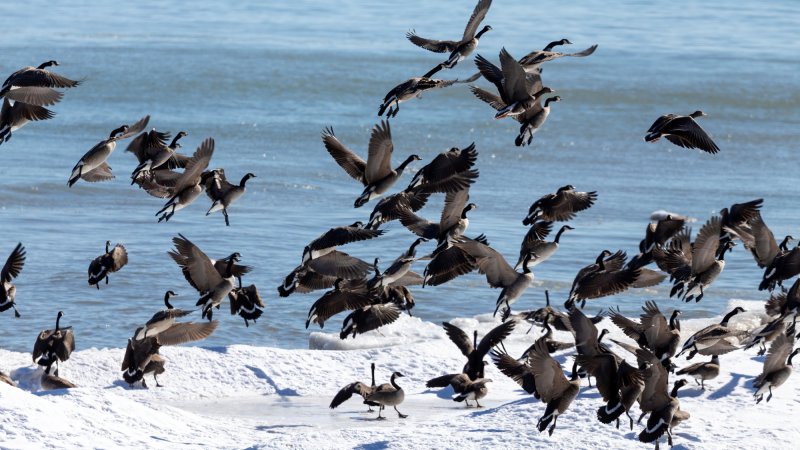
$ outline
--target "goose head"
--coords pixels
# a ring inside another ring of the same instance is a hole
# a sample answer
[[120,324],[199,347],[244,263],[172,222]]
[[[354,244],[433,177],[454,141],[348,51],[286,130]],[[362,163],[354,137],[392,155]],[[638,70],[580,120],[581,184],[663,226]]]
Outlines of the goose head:
[[364,227],[364,223],[360,221],[357,221],[347,227],[352,228],[362,228]]
[[788,247],[789,243],[790,242],[794,240],[793,236],[789,235],[786,235],[782,241],[779,246],[780,250],[784,251],[784,252],[788,251]]
[[114,138],[128,131],[128,125],[123,125],[118,128],[115,129],[110,133],[109,138]]
[[406,253],[407,256],[411,257],[415,256],[416,250],[415,250],[417,246],[421,243],[429,241],[427,240],[429,239],[420,237],[413,242]]
[[63,311],[60,311],[57,313],[56,328],[54,329],[59,330],[59,326],[60,320],[64,315]]
[[604,336],[610,332],[608,329],[602,329],[597,339],[597,343],[600,344]]
[[610,251],[606,249],[601,252],[596,259],[596,264],[601,265],[599,266],[604,267],[603,265],[605,258],[612,255]]
[[109,253],[110,245],[110,241],[107,240],[105,244],[105,252],[108,253]]
[[698,110],[690,114],[690,117],[695,118],[706,116],[707,116],[707,114],[700,110]]
[[188,135],[188,133],[184,131],[180,131],[173,139],[168,148],[175,149],[183,147],[178,142],[180,139]]
[[685,379],[680,379],[675,382],[671,395],[673,397],[677,397],[677,393],[679,389],[686,385],[689,382]]
[[481,37],[484,33],[489,31],[493,29],[492,28],[490,25],[487,25],[483,27],[475,36],[476,39],[480,39]]
[[559,102],[561,101],[561,97],[559,96],[556,96],[548,98],[545,101],[544,107],[547,108],[551,102]]
[[467,217],[467,213],[473,209],[477,209],[477,205],[473,203],[470,203],[466,205],[462,211],[461,218],[464,219]]
[[170,303],[169,301],[170,297],[176,296],[179,294],[177,294],[171,290],[167,290],[164,296],[164,300],[165,306],[169,309],[173,309],[173,307]]
[[47,67],[54,66],[59,66],[59,63],[55,60],[51,60],[44,62],[37,67],[37,69],[46,69]]
[[574,230],[574,227],[567,225],[563,225],[558,231],[554,240],[555,243],[559,243],[560,238],[563,233],[567,230]]
[[232,262],[238,262],[241,258],[241,254],[238,252],[234,252],[225,259]]
[[257,176],[252,173],[246,173],[248,174],[244,175],[240,182],[240,187],[244,187],[247,181],[251,178],[255,178]]

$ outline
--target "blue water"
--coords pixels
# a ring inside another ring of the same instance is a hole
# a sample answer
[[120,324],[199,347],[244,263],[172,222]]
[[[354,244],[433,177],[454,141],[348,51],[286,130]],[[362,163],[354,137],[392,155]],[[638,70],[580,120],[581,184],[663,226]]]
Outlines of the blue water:
[[[394,84],[424,72],[443,58],[410,45],[403,33],[413,28],[422,36],[449,38],[459,37],[475,1],[374,1],[212,2],[72,2],[61,5],[35,0],[1,3],[0,75],[53,58],[61,63],[56,72],[86,81],[53,107],[56,119],[27,125],[0,149],[0,258],[5,258],[19,240],[28,248],[27,264],[16,282],[20,320],[7,311],[0,318],[0,346],[15,350],[29,350],[39,330],[52,326],[57,310],[65,310],[64,324],[74,326],[78,347],[121,347],[134,328],[160,309],[164,290],[180,291],[175,306],[189,308],[197,297],[167,254],[173,236],[182,232],[214,258],[238,251],[254,269],[244,282],[258,284],[269,306],[258,324],[245,329],[240,318],[218,313],[222,326],[204,345],[246,344],[306,348],[305,314],[318,293],[279,299],[274,288],[299,261],[304,245],[330,227],[366,219],[374,203],[354,211],[351,204],[361,190],[327,155],[318,134],[331,125],[341,140],[363,155],[380,99]],[[574,220],[575,231],[565,234],[558,254],[534,271],[543,286],[530,289],[517,306],[530,309],[542,303],[544,286],[561,302],[575,273],[604,249],[635,251],[651,211],[664,208],[699,218],[695,231],[713,213],[736,202],[765,197],[763,216],[777,236],[797,235],[797,125],[800,121],[800,84],[796,22],[800,9],[796,2],[626,2],[496,1],[485,22],[494,28],[481,41],[479,52],[493,60],[503,45],[516,57],[565,36],[575,43],[566,50],[577,51],[597,42],[599,49],[589,58],[567,58],[545,64],[544,81],[562,97],[531,149],[513,147],[517,122],[493,120],[493,111],[473,97],[464,85],[429,93],[404,105],[392,124],[396,163],[413,152],[427,160],[452,146],[478,145],[480,177],[470,195],[480,208],[472,212],[470,234],[486,233],[495,249],[514,260],[526,229],[520,222],[532,200],[567,183],[600,193],[597,204]],[[122,123],[131,123],[148,113],[157,129],[189,131],[183,150],[190,153],[204,137],[215,137],[217,146],[211,167],[223,167],[233,180],[254,171],[247,194],[231,210],[232,227],[225,227],[221,216],[203,217],[209,201],[204,197],[166,223],[157,224],[154,215],[163,202],[127,184],[136,160],[119,147],[109,160],[118,178],[111,182],[65,186],[71,169],[84,152]],[[436,288],[414,289],[417,315],[434,322],[491,311],[497,294],[477,273]],[[710,115],[701,121],[723,150],[717,156],[642,141],[645,129],[663,112],[688,113],[700,108]],[[729,298],[765,299],[755,288],[762,275],[741,245],[729,256],[727,269],[698,305],[680,305],[688,316],[719,314]],[[126,244],[131,262],[98,291],[86,285],[87,263],[102,252],[105,240]],[[343,249],[367,260],[379,255],[388,265],[413,239],[396,221],[382,238]],[[676,305],[665,284],[652,292],[635,291],[590,303],[589,311],[617,304],[632,314],[645,299],[656,298],[666,309]],[[441,77],[466,77],[475,71],[467,60]],[[421,214],[436,219],[441,201],[433,201]]]

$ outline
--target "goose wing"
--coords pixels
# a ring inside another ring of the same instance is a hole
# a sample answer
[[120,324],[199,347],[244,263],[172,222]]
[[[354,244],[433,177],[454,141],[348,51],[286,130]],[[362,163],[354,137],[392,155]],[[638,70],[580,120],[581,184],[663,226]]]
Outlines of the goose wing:
[[779,249],[773,233],[765,223],[758,213],[756,217],[749,222],[752,235],[754,240],[749,247],[760,268],[768,267],[770,264],[779,253]]
[[130,142],[125,151],[133,153],[136,157],[139,163],[142,163],[153,157],[157,152],[167,146],[167,141],[172,136],[167,132],[160,132],[154,129],[148,132],[141,133]]
[[661,116],[657,119],[654,122],[648,130],[648,133],[656,132],[660,132],[663,127],[672,120],[678,116],[674,114],[667,114]]
[[470,18],[467,23],[461,42],[465,42],[474,38],[478,27],[485,17],[491,5],[492,0],[479,0]]
[[178,178],[175,183],[174,189],[177,194],[187,188],[197,185],[200,181],[202,174],[206,169],[214,152],[215,142],[213,138],[206,138],[196,150],[186,166],[183,173]]
[[334,409],[349,399],[355,394],[365,397],[370,394],[372,390],[367,386],[360,382],[354,382],[345,386],[339,390],[331,402],[328,408]]
[[398,211],[397,215],[402,225],[415,234],[426,239],[438,239],[441,229],[439,224],[426,220],[410,211],[404,209]]
[[491,93],[481,88],[475,86],[471,86],[470,89],[474,96],[488,104],[494,109],[498,111],[506,107],[506,104],[500,96]]
[[[691,148],[698,148],[712,154],[719,152],[719,148],[710,137],[707,133],[692,117],[685,116],[675,118],[665,125],[662,132],[671,134],[667,136],[670,141],[682,147]],[[676,136],[680,138],[680,143],[669,138]]]
[[520,275],[505,259],[500,253],[488,246],[480,244],[479,247],[484,251],[480,254],[471,253],[476,259],[476,261],[479,271],[486,276],[487,281],[490,286],[494,288],[501,288],[512,285],[518,279]]
[[532,395],[537,395],[536,385],[533,370],[529,365],[521,363],[506,353],[498,350],[491,350],[490,355],[499,370],[505,375],[514,381],[528,393]]
[[54,330],[44,330],[39,333],[36,339],[32,353],[32,359],[34,362],[47,351],[49,345],[49,341],[52,334]]
[[50,106],[60,101],[63,97],[63,93],[54,90],[47,87],[38,87],[33,86],[29,87],[22,87],[11,90],[5,94],[5,98],[18,102],[41,106]]
[[460,328],[447,322],[443,322],[442,325],[449,339],[457,346],[464,356],[469,357],[474,350],[473,343],[469,336]]
[[64,361],[68,360],[75,347],[74,334],[71,327],[66,327],[60,329],[53,337],[59,340],[55,344],[54,349],[57,356],[60,361]]
[[386,231],[382,230],[375,230],[367,229],[355,226],[343,226],[333,228],[324,233],[318,238],[311,242],[308,246],[313,250],[319,250],[344,245],[350,243],[371,239],[381,235]]
[[580,192],[570,189],[561,191],[556,195],[556,200],[548,210],[548,214],[552,220],[559,221],[568,221],[575,217],[574,213],[582,211],[591,207],[597,198],[596,191],[586,192]]
[[531,367],[534,374],[537,391],[540,395],[543,402],[548,403],[553,400],[559,398],[564,391],[569,387],[569,382],[565,375],[559,363],[551,357],[548,351],[545,339],[541,338],[536,343],[534,349],[530,357]]
[[26,251],[24,246],[19,242],[7,259],[0,273],[0,284],[5,283],[9,283],[20,274],[21,270],[23,269],[26,257]]
[[111,167],[109,166],[107,162],[102,162],[100,165],[91,170],[87,172],[82,173],[81,178],[88,182],[97,182],[106,181],[114,178]]
[[353,257],[343,252],[338,251],[334,251],[322,256],[314,259],[308,262],[308,267],[312,269],[317,274],[336,278],[351,279],[359,279],[365,277],[371,267],[368,263],[358,258]]
[[616,325],[630,338],[638,342],[638,341],[645,330],[643,325],[632,320],[624,316],[618,311],[611,309],[609,315],[610,320]]
[[595,324],[579,309],[574,307],[569,310],[569,320],[575,340],[576,349],[578,354],[592,356],[600,353],[599,347],[597,342],[598,332]]
[[501,69],[503,73],[503,82],[505,94],[505,99],[510,103],[517,101],[524,101],[530,99],[530,84],[527,79],[525,71],[515,58],[508,53],[505,48],[502,48],[500,54]]
[[202,340],[208,337],[218,328],[219,321],[213,321],[197,323],[192,322],[176,323],[166,330],[158,334],[156,337],[158,344],[166,346],[175,345]]
[[440,233],[445,232],[457,225],[460,220],[464,208],[469,198],[469,189],[467,188],[446,194],[442,213],[440,219],[439,229]]
[[794,337],[793,333],[787,334],[782,332],[772,343],[770,347],[766,358],[764,362],[764,368],[763,373],[767,374],[783,368],[790,353],[792,352],[794,344]]
[[32,86],[56,88],[70,88],[78,86],[81,82],[80,81],[72,80],[58,74],[49,71],[45,69],[33,68],[35,69],[22,70],[17,72],[8,79],[4,85],[17,86]]
[[463,249],[461,244],[457,244],[440,252],[430,261],[425,270],[425,285],[437,286],[476,269],[476,260],[473,256]]
[[8,99],[4,99],[3,115],[7,114],[7,104],[10,109],[11,119],[12,123],[22,120],[35,121],[51,119],[55,116],[55,113],[41,106],[29,104],[21,102],[17,102],[11,107]]
[[120,270],[123,266],[127,264],[128,260],[128,256],[126,248],[121,244],[117,244],[110,252],[110,256],[112,263],[111,267],[111,271],[114,272]]
[[521,245],[521,251],[532,248],[534,244],[537,244],[545,240],[552,230],[552,226],[553,222],[547,221],[537,221],[529,229]]
[[505,90],[504,83],[504,71],[478,53],[475,59],[475,63],[481,75],[490,82],[495,85],[501,98],[505,102],[509,100],[507,96],[508,92]]
[[116,140],[120,140],[129,138],[138,134],[142,132],[148,125],[150,118],[149,114],[136,122],[132,125],[128,127],[127,131],[118,136],[117,136]]
[[438,53],[452,52],[458,44],[458,42],[449,40],[437,40],[424,38],[417,35],[414,30],[413,30],[406,33],[406,38],[414,44],[427,50]]
[[368,184],[365,174],[367,163],[337,139],[332,128],[326,128],[322,134],[322,140],[328,152],[334,159],[338,165],[344,169],[347,174],[364,185]]
[[371,297],[365,292],[357,292],[349,290],[331,290],[322,295],[318,300],[316,300],[309,310],[305,328],[312,322],[322,325],[326,321],[333,316],[347,310],[353,310],[370,305],[372,301]]
[[368,157],[365,172],[365,177],[368,183],[374,183],[384,178],[392,173],[391,160],[393,149],[390,126],[388,121],[384,121],[373,127],[368,147]]
[[721,223],[719,216],[712,216],[701,229],[698,234],[693,245],[691,267],[692,265],[692,273],[698,274],[708,269],[716,260],[716,256],[719,245],[719,240]]
[[175,249],[168,252],[168,254],[181,268],[184,276],[191,286],[200,292],[207,292],[213,290],[217,285],[223,281],[221,276],[214,266],[211,260],[202,250],[181,234],[173,238]]
[[516,321],[512,320],[506,321],[494,328],[481,339],[473,357],[482,359],[494,347],[498,345],[506,338],[507,338],[514,329],[516,325]]
[[665,316],[663,315],[654,301],[647,301],[643,308],[644,312],[641,316],[642,327],[649,347],[654,350],[662,347],[668,344],[671,337],[669,326]]
[[644,389],[640,397],[640,407],[643,412],[650,412],[659,410],[669,403],[670,399],[668,391],[668,375],[665,368],[660,362],[657,357],[648,350],[639,348],[636,352],[637,360],[640,367],[646,367],[643,372],[645,382]]

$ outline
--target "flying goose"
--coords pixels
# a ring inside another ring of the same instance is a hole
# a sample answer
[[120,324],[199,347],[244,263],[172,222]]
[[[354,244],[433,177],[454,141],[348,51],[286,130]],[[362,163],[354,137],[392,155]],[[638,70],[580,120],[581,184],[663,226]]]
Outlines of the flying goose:
[[482,35],[486,32],[492,29],[489,25],[484,26],[479,32],[477,30],[480,24],[484,19],[491,5],[492,0],[479,0],[467,24],[462,37],[460,41],[436,40],[423,38],[417,35],[412,31],[406,34],[407,39],[416,45],[427,50],[438,53],[450,52],[450,56],[440,66],[450,69],[470,55],[476,48]]
[[225,219],[226,226],[230,225],[227,211],[228,207],[246,193],[245,183],[251,178],[255,178],[256,175],[249,173],[245,174],[238,185],[231,184],[227,180],[223,169],[215,169],[210,182],[210,187],[206,189],[206,193],[213,202],[206,214],[207,216],[212,213],[221,210]]
[[645,383],[639,402],[642,413],[640,420],[645,414],[650,414],[645,428],[638,436],[640,441],[647,443],[655,441],[658,449],[658,440],[665,432],[668,436],[668,443],[672,447],[672,429],[676,424],[689,418],[689,413],[680,410],[680,403],[677,397],[678,390],[688,382],[684,379],[677,380],[671,392],[668,391],[668,373],[655,356],[646,349],[637,349],[637,356],[640,366],[646,367],[644,371]]
[[121,244],[116,244],[114,248],[110,249],[110,241],[106,241],[104,254],[99,256],[92,260],[88,269],[88,284],[95,287],[99,290],[101,281],[105,279],[105,283],[108,284],[109,280],[108,274],[116,272],[126,265],[128,261],[128,256],[126,248]]
[[123,373],[123,379],[131,386],[140,380],[143,387],[147,388],[144,376],[151,373],[158,387],[162,387],[156,377],[165,371],[165,360],[159,353],[160,346],[169,346],[202,340],[210,336],[219,325],[219,321],[211,321],[202,323],[186,322],[173,324],[156,335],[139,340],[135,337],[143,333],[143,327],[137,328],[134,334],[134,338],[129,338],[121,369]]
[[56,365],[55,375],[58,376],[58,365],[60,360],[62,362],[68,360],[75,347],[74,336],[71,327],[60,328],[60,320],[64,313],[60,310],[57,315],[56,325],[55,329],[49,329],[41,331],[36,339],[32,353],[32,360],[42,366],[50,367],[54,362]]
[[19,242],[7,259],[0,273],[0,313],[13,307],[16,319],[20,317],[15,304],[16,288],[12,282],[20,273],[24,266],[26,255],[25,247]]
[[550,104],[560,102],[561,96],[554,96],[546,99],[543,103],[540,101],[535,102],[533,106],[521,114],[515,117],[521,124],[518,135],[515,139],[515,146],[524,146],[530,144],[534,135],[543,125],[549,116],[550,112]]
[[282,297],[286,297],[297,291],[303,293],[321,289],[327,289],[333,286],[336,279],[341,278],[348,280],[360,280],[366,277],[370,267],[367,262],[339,251],[335,250],[322,256],[310,259],[298,266],[284,278],[282,285],[277,289]]
[[647,301],[642,308],[643,312],[638,323],[626,317],[617,311],[612,310],[609,316],[612,322],[616,325],[630,338],[636,341],[641,348],[645,348],[654,353],[665,367],[670,367],[670,360],[676,353],[680,344],[680,324],[678,317],[682,311],[674,309],[668,322],[654,301]]
[[781,248],[786,248],[792,236],[786,236],[780,246],[776,239],[774,234],[764,222],[761,216],[760,212],[756,212],[755,216],[743,224],[723,228],[723,232],[727,232],[729,237],[733,239],[740,239],[743,243],[745,249],[750,251],[759,268],[765,268],[771,265],[774,260],[781,252]]
[[186,131],[181,131],[174,137],[168,146],[166,142],[170,135],[169,133],[156,131],[156,129],[152,129],[151,131],[140,134],[132,140],[126,149],[126,152],[131,152],[136,156],[139,164],[132,173],[131,178],[131,184],[134,184],[141,173],[150,171],[164,167],[170,169],[185,167],[189,157],[176,153],[176,150],[182,146],[177,142],[182,138],[188,135]]
[[796,246],[790,250],[781,252],[775,257],[770,265],[766,267],[762,280],[759,286],[759,290],[763,290],[767,289],[771,291],[777,286],[782,286],[782,282],[795,276],[800,274],[800,246]]
[[598,46],[597,44],[591,46],[579,52],[570,53],[555,52],[551,50],[556,46],[572,43],[566,39],[552,42],[541,51],[533,51],[520,58],[519,62],[528,73],[538,73],[541,65],[545,62],[564,57],[585,57],[594,53]]
[[477,262],[473,253],[478,254],[487,253],[480,244],[487,246],[489,245],[488,241],[484,235],[480,235],[473,240],[465,236],[458,237],[458,242],[453,243],[449,248],[439,248],[432,254],[432,258],[424,270],[423,288],[426,286],[437,286],[449,281],[457,277],[471,272],[477,268]]
[[340,335],[340,339],[344,340],[349,336],[356,337],[356,335],[365,333],[396,321],[400,316],[400,309],[393,303],[380,303],[369,305],[356,309],[344,319]]
[[[475,329],[472,341],[463,330],[447,322],[442,323],[444,329],[447,335],[450,339],[461,351],[463,355],[467,357],[467,362],[462,370],[472,381],[485,377],[484,371],[485,365],[484,359],[490,350],[501,343],[513,330],[516,324],[513,320],[502,323],[491,330],[478,343],[477,336],[478,332]],[[438,383],[434,380],[441,380],[442,376],[428,381],[428,387],[445,387],[450,382],[445,382],[444,384]]]
[[391,388],[387,389],[379,389],[366,396],[365,401],[379,405],[379,413],[377,419],[386,419],[380,415],[385,406],[393,406],[400,419],[408,417],[398,411],[397,406],[404,401],[404,391],[396,382],[396,378],[405,376],[399,372],[395,371],[392,375],[390,379]]
[[503,320],[507,318],[511,312],[511,305],[518,300],[531,284],[535,276],[529,266],[532,255],[528,254],[523,260],[521,273],[514,270],[501,254],[488,246],[483,246],[486,250],[485,254],[479,256],[474,254],[479,272],[485,274],[488,284],[494,288],[502,288],[497,300],[494,315],[504,306]]
[[786,317],[797,314],[799,312],[798,307],[800,307],[800,278],[793,283],[788,292],[772,293],[765,306],[766,313],[770,316],[779,316]]
[[681,217],[675,217],[669,214],[664,218],[659,219],[654,222],[648,223],[645,233],[645,238],[640,242],[644,253],[648,253],[652,251],[655,246],[663,246],[673,237],[683,230],[686,220]]
[[701,362],[692,364],[677,371],[675,375],[688,375],[694,378],[696,382],[700,385],[702,390],[705,390],[704,383],[705,380],[710,380],[716,378],[719,374],[720,368],[718,355],[713,355],[710,361]]
[[214,173],[205,171],[215,150],[215,140],[207,137],[196,150],[192,156],[186,163],[183,173],[169,172],[174,174],[168,184],[165,179],[163,185],[167,186],[166,193],[169,199],[165,204],[155,215],[160,216],[158,221],[168,221],[179,210],[184,208],[193,202],[202,194],[205,184]]
[[792,372],[792,359],[800,350],[800,348],[793,349],[795,339],[793,333],[787,334],[782,334],[774,340],[769,350],[767,357],[764,362],[764,367],[762,372],[753,382],[753,387],[757,389],[754,395],[757,404],[761,402],[765,393],[769,392],[766,401],[769,402],[773,394],[771,390],[784,384]]
[[372,230],[377,230],[381,225],[391,221],[400,219],[401,212],[408,210],[412,212],[416,212],[425,206],[430,194],[421,189],[407,189],[407,190],[381,198],[376,204],[365,227]]
[[527,233],[521,244],[518,261],[514,268],[517,269],[522,263],[526,255],[532,255],[529,264],[531,266],[535,266],[550,258],[558,250],[560,237],[567,230],[574,230],[572,226],[563,225],[556,234],[552,242],[545,240],[552,229],[552,222],[543,221],[539,221],[534,223]]
[[682,116],[674,114],[668,114],[660,116],[651,126],[648,130],[648,134],[643,138],[647,142],[654,142],[664,137],[672,143],[681,147],[691,149],[698,148],[708,153],[715,154],[719,152],[719,148],[706,132],[694,119],[704,116],[708,114],[698,110],[687,116]]
[[18,130],[31,121],[36,121],[47,120],[53,118],[55,114],[51,111],[41,106],[33,105],[17,101],[12,105],[8,98],[4,98],[2,106],[0,110],[0,145],[8,140],[12,137],[12,133]]
[[582,268],[575,276],[566,304],[570,305],[576,302],[581,302],[581,309],[585,306],[586,300],[617,294],[629,288],[640,277],[641,270],[629,268],[624,266],[626,254],[620,250],[613,254],[608,250],[603,250],[596,259],[595,263]]
[[372,406],[380,406],[380,404],[373,402],[369,402],[365,399],[370,395],[378,390],[389,390],[394,388],[391,384],[385,383],[379,386],[376,385],[375,380],[375,363],[371,363],[371,386],[361,382],[354,382],[347,385],[338,391],[330,403],[329,408],[334,409],[351,398],[353,394],[358,394],[364,399],[363,403],[368,405],[368,412],[373,412]]
[[580,388],[580,382],[577,369],[577,361],[573,365],[571,378],[567,379],[559,363],[550,356],[544,340],[540,339],[530,357],[531,363],[531,369],[535,378],[536,390],[540,396],[541,400],[547,404],[546,410],[537,423],[537,427],[540,432],[544,431],[552,421],[548,432],[551,436],[556,427],[558,417],[566,411],[579,392]]
[[437,239],[437,249],[435,253],[444,249],[459,241],[469,225],[468,212],[478,207],[473,203],[467,203],[469,198],[469,188],[445,194],[444,206],[438,223],[433,222],[423,219],[409,210],[404,210],[399,213],[401,223],[413,233],[423,238],[431,240]]
[[376,278],[368,283],[368,288],[372,289],[387,286],[401,279],[409,273],[413,264],[416,260],[416,247],[423,242],[427,242],[427,238],[418,238],[411,244],[409,248],[398,257],[393,262],[388,268],[381,273],[376,273]]
[[473,168],[477,160],[478,154],[474,142],[462,150],[455,146],[447,151],[439,154],[429,163],[420,169],[413,177],[406,190],[421,189],[428,193],[438,192],[447,193],[467,189],[479,176],[478,170]]
[[154,314],[141,330],[135,337],[136,340],[141,340],[146,338],[155,336],[171,327],[175,323],[175,319],[185,316],[194,312],[174,308],[169,301],[171,296],[178,296],[175,292],[168,290],[164,296],[164,303],[167,308]]
[[150,115],[144,117],[130,127],[124,125],[112,131],[107,139],[101,141],[84,154],[72,170],[71,174],[68,181],[68,186],[71,187],[81,178],[89,182],[105,181],[114,178],[110,167],[106,162],[116,147],[117,141],[129,138],[139,133],[148,125]]
[[41,376],[40,381],[40,386],[45,390],[51,390],[75,388],[77,385],[70,381],[55,374],[55,375],[50,373],[51,369],[51,365],[48,365],[44,370]]
[[481,74],[497,88],[499,97],[475,86],[471,86],[471,90],[476,97],[492,106],[496,110],[495,119],[518,116],[532,108],[542,95],[554,92],[551,88],[542,86],[540,77],[528,78],[522,66],[503,48],[500,53],[501,69],[480,55],[476,56],[475,62]]
[[72,80],[47,70],[48,67],[59,65],[57,61],[51,60],[43,63],[36,67],[27,66],[11,74],[4,82],[0,90],[0,97],[17,102],[41,106],[48,106],[56,103],[61,100],[63,94],[51,88],[70,88],[78,86],[81,82]]
[[747,333],[746,331],[740,331],[728,327],[729,320],[735,315],[745,311],[742,307],[736,307],[724,316],[720,323],[710,325],[698,331],[685,341],[680,352],[675,356],[679,356],[690,349],[691,351],[686,359],[690,360],[694,355],[698,353],[702,355],[721,355],[732,351],[738,348],[731,340],[744,337]]
[[529,213],[523,221],[523,225],[531,225],[535,220],[556,221],[566,221],[571,220],[575,217],[575,213],[590,208],[594,203],[597,198],[596,191],[586,192],[580,192],[576,191],[574,186],[570,185],[566,185],[558,189],[555,194],[546,194],[532,204],[529,209]]
[[[428,90],[447,87],[457,83],[462,83],[458,80],[445,80],[428,78],[433,75],[430,72],[422,77],[413,77],[397,85],[388,92],[379,108],[378,116],[382,116],[386,112],[388,118],[395,117],[399,111],[399,104],[414,98],[421,98],[423,92]],[[436,68],[431,72],[435,73]],[[390,107],[394,104],[394,108]]]
[[234,288],[234,277],[238,278],[250,271],[249,267],[236,264],[241,256],[237,251],[223,260],[212,260],[198,247],[184,236],[180,234],[172,239],[176,249],[166,252],[178,264],[189,284],[197,290],[201,296],[197,303],[197,306],[203,305],[202,317],[211,320],[212,316],[212,307],[219,306],[221,302]]
[[338,278],[335,282],[332,290],[326,292],[318,299],[313,303],[309,310],[306,322],[306,330],[311,323],[319,324],[320,328],[324,328],[324,324],[329,318],[346,310],[354,310],[362,308],[372,304],[374,300],[367,290],[363,280],[351,281],[346,283],[342,278]]
[[[546,306],[541,308],[524,313],[524,317],[527,322],[533,322],[532,328],[534,324],[543,324],[545,320],[558,331],[573,331],[572,327],[570,323],[569,315],[551,306],[549,295],[549,291],[545,289]],[[601,310],[596,316],[589,318],[594,325],[598,323],[605,317],[605,313]]]
[[304,248],[301,263],[305,263],[309,261],[326,255],[332,252],[339,246],[354,242],[372,239],[384,234],[384,230],[369,230],[364,228],[362,222],[358,221],[350,225],[332,228],[315,239]]
[[240,286],[233,289],[228,295],[231,308],[231,315],[239,315],[245,322],[246,327],[249,327],[249,321],[256,322],[261,316],[265,307],[265,303],[259,293],[256,285],[252,284],[245,287]]

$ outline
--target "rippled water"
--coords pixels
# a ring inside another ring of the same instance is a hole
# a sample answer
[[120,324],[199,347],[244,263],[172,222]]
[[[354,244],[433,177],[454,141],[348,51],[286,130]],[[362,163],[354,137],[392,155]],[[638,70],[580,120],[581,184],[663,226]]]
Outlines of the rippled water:
[[[475,2],[294,1],[289,3],[242,1],[230,6],[215,2],[73,2],[68,6],[36,1],[0,4],[5,25],[0,31],[0,74],[51,59],[59,60],[58,72],[86,83],[66,93],[54,120],[28,125],[0,148],[0,257],[4,258],[19,240],[28,248],[28,260],[17,283],[21,320],[7,312],[0,317],[0,345],[15,350],[29,349],[39,330],[52,326],[57,310],[66,311],[65,324],[74,325],[78,347],[121,347],[135,326],[160,308],[164,290],[179,290],[176,307],[193,306],[196,296],[166,252],[177,232],[185,234],[214,258],[238,251],[255,270],[244,281],[258,284],[268,304],[263,320],[247,329],[238,318],[221,314],[222,326],[204,345],[243,343],[288,347],[307,347],[304,317],[316,294],[278,298],[274,288],[299,261],[304,245],[330,227],[366,219],[373,204],[356,211],[350,207],[361,189],[334,164],[318,138],[324,126],[333,126],[341,140],[363,154],[380,99],[394,84],[426,71],[442,58],[408,44],[403,33],[412,28],[425,37],[458,37]],[[597,204],[574,221],[575,231],[565,234],[558,254],[535,270],[536,278],[561,302],[576,271],[605,248],[634,252],[652,210],[668,209],[699,218],[695,231],[712,213],[735,202],[765,197],[764,217],[777,236],[797,234],[796,126],[800,120],[800,79],[797,74],[796,18],[800,8],[795,2],[697,2],[652,5],[648,2],[495,2],[485,22],[494,27],[481,41],[479,52],[493,60],[503,45],[516,57],[565,36],[573,42],[572,52],[599,43],[592,57],[560,60],[545,64],[544,81],[562,96],[532,148],[514,148],[515,122],[492,120],[493,112],[474,98],[463,84],[405,104],[392,124],[397,162],[412,152],[428,159],[452,146],[478,145],[480,177],[470,195],[480,208],[472,213],[470,234],[486,233],[494,247],[512,259],[526,230],[520,222],[532,200],[565,184],[600,192]],[[183,151],[191,152],[205,136],[213,136],[218,144],[211,167],[223,167],[232,179],[253,171],[247,194],[231,210],[232,227],[225,227],[221,216],[204,217],[205,198],[159,225],[153,216],[162,204],[125,181],[136,161],[119,147],[109,160],[118,178],[112,182],[65,187],[70,169],[85,151],[121,124],[151,113],[151,126],[170,131],[187,130]],[[439,288],[414,289],[417,315],[433,322],[490,311],[498,294],[476,273]],[[664,144],[645,145],[643,133],[657,116],[667,112],[688,113],[698,108],[710,114],[701,121],[723,150],[716,157]],[[755,290],[761,275],[749,255],[737,246],[724,273],[700,304],[683,307],[688,315],[718,314],[729,298],[765,298]],[[126,243],[131,262],[99,291],[86,286],[86,267],[102,251],[105,240]],[[368,260],[379,254],[387,263],[407,247],[413,237],[394,222],[384,238],[344,249]],[[675,305],[665,284],[654,291],[637,291],[591,303],[590,311],[618,304],[631,313],[647,298],[661,299],[665,308]],[[517,306],[530,309],[542,303],[542,286],[530,289]],[[467,77],[475,69],[467,60],[443,77]],[[435,219],[440,201],[434,201],[421,214]]]

